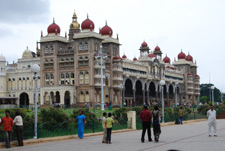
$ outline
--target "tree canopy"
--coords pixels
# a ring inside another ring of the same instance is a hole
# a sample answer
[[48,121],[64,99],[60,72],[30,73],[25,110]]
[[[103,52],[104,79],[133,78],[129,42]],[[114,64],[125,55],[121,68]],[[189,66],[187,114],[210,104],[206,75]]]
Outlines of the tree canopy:
[[[207,100],[207,102],[212,101],[212,93],[211,86],[213,86],[213,84],[201,84],[200,87],[201,91],[200,89],[200,99]],[[217,102],[221,101],[221,91],[217,88],[215,86],[214,93],[214,101]],[[203,97],[204,96],[206,97]]]

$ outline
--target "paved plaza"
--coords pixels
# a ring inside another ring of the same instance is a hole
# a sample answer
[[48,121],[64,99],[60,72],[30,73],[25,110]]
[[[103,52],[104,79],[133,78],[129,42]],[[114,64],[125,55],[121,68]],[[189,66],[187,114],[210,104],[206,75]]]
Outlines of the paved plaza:
[[1,149],[1,150],[24,151],[64,151],[62,150],[71,151],[90,151],[88,150],[95,151],[149,151],[147,150],[156,151],[166,151],[172,149],[183,151],[210,151],[225,150],[225,120],[217,120],[217,130],[218,137],[208,137],[207,130],[207,121],[191,123],[186,124],[182,125],[174,125],[162,127],[162,132],[159,143],[145,141],[145,143],[141,143],[141,130],[136,131],[119,133],[112,135],[112,144],[101,144],[102,136],[87,137],[83,139],[78,139],[62,141],[46,143],[39,144],[26,146],[22,147],[17,147],[9,149]]

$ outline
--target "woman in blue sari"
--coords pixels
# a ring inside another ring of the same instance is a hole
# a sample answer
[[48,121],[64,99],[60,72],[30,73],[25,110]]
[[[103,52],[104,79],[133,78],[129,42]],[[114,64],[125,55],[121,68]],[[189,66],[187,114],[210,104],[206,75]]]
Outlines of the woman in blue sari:
[[81,140],[83,137],[84,130],[85,120],[85,114],[84,116],[82,111],[80,111],[80,115],[76,118],[76,121],[78,121],[78,136]]

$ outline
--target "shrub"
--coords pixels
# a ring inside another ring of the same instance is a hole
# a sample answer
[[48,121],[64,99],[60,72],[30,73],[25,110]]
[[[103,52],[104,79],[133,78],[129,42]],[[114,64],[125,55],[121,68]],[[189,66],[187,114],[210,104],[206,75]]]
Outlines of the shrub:
[[[39,114],[40,122],[44,125],[42,126],[46,129],[53,129],[53,127],[55,127],[60,126],[58,125],[64,122],[69,120],[69,118],[65,112],[61,109],[53,108],[49,108],[47,109],[41,109],[40,113]],[[67,122],[63,125],[65,129],[66,128],[68,127],[68,122]],[[44,123],[46,124],[43,124]]]
[[124,107],[122,108],[120,108],[114,111],[113,114],[114,118],[120,122],[121,121],[127,121],[127,111],[131,109],[128,109]]
[[[70,114],[70,118],[74,120],[75,118],[76,120],[77,116],[79,116],[80,111],[82,111],[86,118],[87,119],[85,119],[87,123],[86,127],[92,127],[94,124],[94,122],[96,126],[98,124],[98,120],[96,116],[97,115],[89,111],[89,109],[85,108],[82,109],[74,109],[71,115]],[[77,122],[76,121],[75,126],[77,126]]]
[[206,114],[207,112],[210,108],[211,107],[207,104],[203,105],[202,105],[197,108],[199,109],[197,109],[200,114]]

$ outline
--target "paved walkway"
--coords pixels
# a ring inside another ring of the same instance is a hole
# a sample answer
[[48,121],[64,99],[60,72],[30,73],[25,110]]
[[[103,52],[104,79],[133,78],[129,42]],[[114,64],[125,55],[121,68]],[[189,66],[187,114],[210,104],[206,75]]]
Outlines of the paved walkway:
[[[174,125],[162,127],[162,132],[159,143],[149,142],[141,143],[140,139],[141,131],[136,131],[128,132],[113,134],[112,137],[112,144],[102,144],[101,142],[102,136],[95,136],[82,139],[69,140],[56,142],[45,143],[27,146],[21,147],[16,147],[7,150],[18,151],[64,151],[62,150],[71,151],[90,151],[88,150],[95,151],[150,151],[148,150],[155,151],[166,151],[172,149],[176,149],[182,151],[201,151],[224,150],[225,146],[225,120],[217,120],[217,131],[218,137],[208,137],[207,130],[207,121],[186,124],[184,125]],[[5,150],[4,148],[0,150]]]

